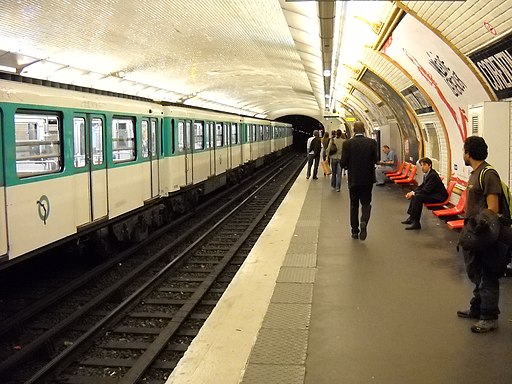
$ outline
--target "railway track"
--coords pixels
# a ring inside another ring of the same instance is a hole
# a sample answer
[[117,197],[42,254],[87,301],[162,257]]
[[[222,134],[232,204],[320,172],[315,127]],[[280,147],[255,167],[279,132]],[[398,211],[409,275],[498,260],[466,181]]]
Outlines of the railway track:
[[[163,383],[175,366],[221,296],[277,207],[286,190],[303,164],[303,158],[295,157],[278,171],[272,170],[245,189],[242,195],[226,197],[227,203],[216,205],[210,214],[197,219],[193,225],[188,221],[189,230],[158,233],[158,239],[137,247],[137,257],[118,256],[108,267],[102,266],[58,290],[53,296],[37,302],[31,307],[38,307],[37,316],[24,314],[17,323],[10,317],[10,332],[17,336],[3,345],[12,345],[18,342],[23,347],[0,362],[0,377],[5,384],[58,382],[77,383]],[[3,336],[9,334],[3,329]]]

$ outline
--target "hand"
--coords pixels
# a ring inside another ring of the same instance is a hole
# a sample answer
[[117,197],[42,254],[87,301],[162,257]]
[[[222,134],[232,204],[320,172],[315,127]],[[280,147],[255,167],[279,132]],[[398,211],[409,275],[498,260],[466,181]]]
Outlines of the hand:
[[411,199],[412,199],[414,195],[415,194],[411,191],[409,192],[405,195],[406,199],[410,200]]

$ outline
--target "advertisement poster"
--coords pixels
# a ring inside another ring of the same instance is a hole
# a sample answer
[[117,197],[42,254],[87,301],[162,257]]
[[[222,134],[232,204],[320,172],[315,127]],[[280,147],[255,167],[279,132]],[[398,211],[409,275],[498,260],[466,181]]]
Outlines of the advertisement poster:
[[377,94],[384,103],[391,109],[401,131],[401,135],[403,143],[404,153],[404,160],[414,163],[419,159],[419,144],[417,134],[417,126],[414,117],[410,115],[412,111],[408,105],[397,92],[386,83],[378,76],[368,69],[360,80],[364,83]]
[[491,100],[478,79],[463,60],[440,38],[433,32],[408,13],[400,22],[382,49],[383,53],[399,64],[428,94],[446,127],[452,159],[452,177],[465,186],[469,172],[463,161],[463,143],[468,134],[468,105]]

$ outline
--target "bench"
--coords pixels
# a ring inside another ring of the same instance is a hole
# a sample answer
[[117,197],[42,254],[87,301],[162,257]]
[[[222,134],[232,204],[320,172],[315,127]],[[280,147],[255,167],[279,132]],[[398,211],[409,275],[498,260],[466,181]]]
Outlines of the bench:
[[426,203],[425,202],[424,207],[429,208],[442,207],[448,204],[451,198],[452,193],[454,188],[456,184],[456,181],[450,181],[447,186],[448,197],[445,201],[438,203]]
[[405,161],[403,162],[393,170],[384,172],[385,175],[389,177],[390,176],[400,175],[401,174],[406,162]]
[[401,179],[395,179],[393,180],[395,184],[404,185],[412,184],[416,184],[416,182],[415,178],[417,170],[417,166],[416,165],[412,165],[410,169],[410,172],[408,177]]
[[433,211],[433,214],[439,217],[454,216],[462,214],[464,211],[465,202],[466,198],[466,190],[464,190],[461,195],[459,200],[456,206],[451,208],[442,209]]
[[449,221],[446,223],[449,228],[452,229],[461,229],[464,225],[464,219],[456,219],[458,220],[453,220]]
[[388,176],[390,180],[395,181],[393,180],[403,179],[407,178],[407,174],[408,175],[412,165],[411,163],[406,163],[405,167],[403,169],[402,173],[401,173],[398,175],[394,175]]

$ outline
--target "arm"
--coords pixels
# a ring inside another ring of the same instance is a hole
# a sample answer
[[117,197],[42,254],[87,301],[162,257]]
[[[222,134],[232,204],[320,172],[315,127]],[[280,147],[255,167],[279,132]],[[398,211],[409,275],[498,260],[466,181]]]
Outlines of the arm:
[[487,208],[492,211],[496,213],[500,212],[499,211],[499,195],[495,194],[488,194],[486,197]]

